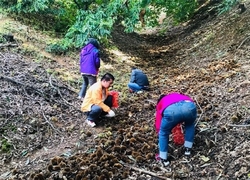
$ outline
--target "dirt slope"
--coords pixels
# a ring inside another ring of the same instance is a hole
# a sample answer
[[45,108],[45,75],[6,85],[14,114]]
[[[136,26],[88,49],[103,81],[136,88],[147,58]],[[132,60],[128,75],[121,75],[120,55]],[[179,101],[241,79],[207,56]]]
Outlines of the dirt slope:
[[[16,48],[1,48],[0,58],[1,62],[1,104],[0,108],[1,136],[1,148],[0,179],[168,179],[248,179],[250,166],[249,133],[250,119],[250,83],[249,79],[250,69],[249,54],[250,40],[249,9],[240,15],[236,8],[226,14],[218,17],[211,15],[199,21],[187,23],[177,27],[170,28],[164,35],[150,34],[146,31],[142,34],[125,34],[117,28],[113,35],[112,41],[117,48],[112,50],[103,49],[101,74],[108,71],[114,74],[116,79],[113,89],[120,91],[120,106],[114,119],[104,119],[98,128],[90,129],[84,125],[84,116],[79,110],[80,102],[76,99],[80,80],[77,67],[78,57],[77,53],[68,57],[48,57],[40,47],[40,52],[43,56],[40,61],[34,60],[32,55],[21,56],[24,44],[32,44],[38,40],[25,40]],[[171,165],[166,169],[159,168],[159,163],[153,158],[157,150],[157,138],[154,128],[154,103],[160,94],[173,91],[180,91],[188,94],[194,98],[198,107],[198,114],[194,147],[190,158],[184,157],[182,147],[176,146],[170,141],[170,151]],[[135,65],[148,74],[152,87],[152,91],[141,94],[129,94],[126,85],[129,79],[130,65]],[[10,150],[5,153],[2,148],[8,144]]]

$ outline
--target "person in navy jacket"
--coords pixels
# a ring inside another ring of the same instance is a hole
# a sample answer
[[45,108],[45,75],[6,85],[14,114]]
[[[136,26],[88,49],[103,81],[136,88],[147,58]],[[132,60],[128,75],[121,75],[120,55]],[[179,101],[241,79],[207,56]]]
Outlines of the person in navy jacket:
[[144,90],[149,90],[149,81],[147,75],[142,71],[141,70],[134,67],[132,67],[132,71],[130,79],[130,82],[128,83],[129,91],[132,92],[138,92]]

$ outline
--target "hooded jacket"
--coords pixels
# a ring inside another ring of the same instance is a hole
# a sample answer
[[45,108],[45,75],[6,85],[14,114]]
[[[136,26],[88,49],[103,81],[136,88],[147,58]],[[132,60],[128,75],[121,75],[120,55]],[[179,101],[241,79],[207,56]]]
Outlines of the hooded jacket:
[[93,45],[93,44],[89,43],[81,49],[80,58],[80,70],[81,74],[83,74],[97,76],[100,66],[99,50]]

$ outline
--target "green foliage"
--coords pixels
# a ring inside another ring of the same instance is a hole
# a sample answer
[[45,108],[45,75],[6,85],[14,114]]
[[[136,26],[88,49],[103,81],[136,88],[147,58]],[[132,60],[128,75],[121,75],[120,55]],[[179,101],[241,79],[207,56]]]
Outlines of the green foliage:
[[[13,148],[13,146],[7,139],[3,138],[2,140],[1,138],[0,148],[1,146],[1,152],[5,153],[9,153],[12,148]],[[0,128],[0,134],[4,135],[8,134],[6,133],[10,131],[16,132],[16,127],[10,124],[6,124],[8,125],[2,126]]]
[[2,37],[4,36],[0,33],[0,43],[5,43],[6,41],[6,39]]
[[45,49],[47,52],[57,55],[65,54],[67,52],[68,48],[65,46],[59,43],[51,43],[53,44],[49,44]]
[[191,18],[195,11],[198,6],[197,0],[175,0],[171,1],[163,0],[152,0],[151,5],[156,8],[153,9],[159,14],[160,11],[162,11],[166,13],[166,15],[172,17],[175,22],[177,23],[185,21]]
[[3,139],[1,143],[1,150],[3,153],[7,153],[10,152],[10,151],[12,147],[12,145],[5,139]]
[[223,0],[221,4],[219,6],[219,15],[224,13],[228,11],[237,3],[238,3],[238,0]]
[[76,11],[75,12],[76,7],[75,3],[70,0],[0,0],[0,6],[7,12],[18,17],[20,19],[24,18],[29,19],[30,23],[34,25],[38,24],[45,29],[50,29],[50,30],[54,29],[57,32],[63,32],[65,33],[70,26],[74,23],[75,19]]
[[108,39],[113,29],[114,24],[122,24],[125,28],[125,32],[132,32],[140,25],[139,16],[142,9],[146,9],[146,13],[144,17],[147,26],[153,27],[158,25],[158,18],[161,12],[164,12],[177,23],[187,20],[193,15],[197,7],[197,0],[175,0],[171,1],[163,0],[0,0],[0,5],[9,12],[18,14],[19,16],[25,15],[39,20],[35,23],[44,23],[44,27],[48,27],[55,30],[57,32],[61,32],[65,34],[65,39],[57,45],[55,44],[50,44],[47,48],[47,52],[63,52],[69,49],[82,47],[90,36],[95,38],[104,43]]

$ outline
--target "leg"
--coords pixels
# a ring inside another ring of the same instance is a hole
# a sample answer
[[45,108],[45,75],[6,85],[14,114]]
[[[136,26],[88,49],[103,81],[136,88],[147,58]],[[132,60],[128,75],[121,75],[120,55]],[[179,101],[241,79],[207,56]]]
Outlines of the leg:
[[90,121],[96,122],[99,118],[99,116],[100,116],[102,112],[102,108],[101,107],[96,105],[92,105],[91,110],[92,111],[88,112],[87,119]]
[[195,104],[192,102],[184,102],[183,105],[182,111],[183,113],[185,125],[185,140],[184,147],[191,148],[192,148],[194,139],[195,129],[195,121],[197,116],[197,112]]
[[142,87],[135,83],[128,83],[128,87],[133,91],[136,92],[142,90]]
[[179,107],[178,104],[173,104],[166,108],[163,112],[163,117],[161,123],[159,134],[159,142],[160,158],[166,160],[168,155],[168,148],[169,136],[171,133],[172,128],[176,126],[179,123],[180,119]]
[[[105,104],[111,108],[112,107],[112,103],[113,97],[110,95],[108,95],[104,102],[104,104]],[[108,113],[107,112],[102,111],[101,116],[104,116]]]
[[96,76],[88,75],[87,74],[88,81],[90,86],[97,82],[97,77]]
[[89,83],[89,81],[87,77],[85,76],[87,75],[82,75],[83,81],[83,83],[81,89],[79,93],[79,97],[84,98],[86,93],[87,87]]
[[114,96],[108,95],[104,102],[104,104],[105,104],[111,108],[112,107],[112,103],[113,97]]

